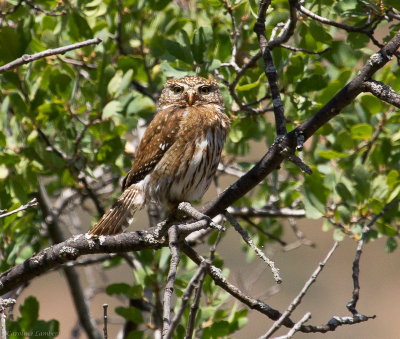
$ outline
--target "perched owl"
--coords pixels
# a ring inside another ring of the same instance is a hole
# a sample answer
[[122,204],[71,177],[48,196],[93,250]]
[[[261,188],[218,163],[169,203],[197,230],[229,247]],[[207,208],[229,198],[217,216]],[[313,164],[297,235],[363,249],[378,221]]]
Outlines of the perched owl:
[[113,205],[91,229],[88,234],[97,235],[111,235],[121,232],[123,227],[127,225],[133,214],[149,202],[156,202],[171,210],[177,206],[180,202],[200,199],[208,188],[216,171],[230,123],[225,113],[223,100],[217,82],[198,76],[189,76],[178,79],[166,81],[157,106],[157,113],[147,128],[139,145],[133,165],[123,182],[123,193]]

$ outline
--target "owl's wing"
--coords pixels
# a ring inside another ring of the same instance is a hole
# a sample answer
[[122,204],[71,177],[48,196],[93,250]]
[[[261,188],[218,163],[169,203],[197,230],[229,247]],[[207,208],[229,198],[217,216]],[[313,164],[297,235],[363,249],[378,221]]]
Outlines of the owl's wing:
[[151,172],[166,152],[171,146],[175,142],[177,134],[180,128],[180,122],[182,118],[183,108],[175,106],[164,109],[157,113],[147,128],[139,145],[133,165],[127,175],[124,179],[122,185],[123,190],[135,183],[136,183],[143,179],[147,174]]

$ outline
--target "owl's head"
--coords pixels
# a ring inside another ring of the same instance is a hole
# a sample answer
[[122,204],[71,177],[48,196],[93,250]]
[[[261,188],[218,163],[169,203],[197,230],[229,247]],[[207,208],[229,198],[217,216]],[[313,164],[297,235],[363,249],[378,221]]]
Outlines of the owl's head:
[[195,106],[207,104],[215,104],[223,106],[223,100],[218,85],[216,81],[197,76],[187,76],[182,78],[170,80],[166,82],[163,89],[159,100],[158,107],[163,108],[170,105],[185,106]]

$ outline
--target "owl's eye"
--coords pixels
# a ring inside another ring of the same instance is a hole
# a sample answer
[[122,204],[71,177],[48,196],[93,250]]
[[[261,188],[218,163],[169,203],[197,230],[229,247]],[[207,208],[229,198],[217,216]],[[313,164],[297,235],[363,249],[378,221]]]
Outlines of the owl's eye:
[[174,94],[179,94],[183,92],[183,87],[179,86],[175,86],[173,89]]
[[208,86],[203,86],[199,88],[199,90],[201,94],[208,94],[210,91],[210,87]]

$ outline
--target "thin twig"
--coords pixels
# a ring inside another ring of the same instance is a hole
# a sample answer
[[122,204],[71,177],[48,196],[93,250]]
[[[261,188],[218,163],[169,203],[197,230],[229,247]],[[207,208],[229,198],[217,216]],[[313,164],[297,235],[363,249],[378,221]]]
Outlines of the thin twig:
[[297,3],[297,7],[300,12],[309,17],[313,19],[322,23],[337,27],[345,30],[349,32],[361,32],[365,33],[368,31],[366,30],[370,25],[371,27],[371,22],[367,22],[365,25],[361,26],[352,26],[336,22],[323,17],[316,14],[307,9],[301,5]]
[[372,220],[367,224],[363,227],[361,239],[358,242],[357,249],[352,269],[353,271],[352,276],[354,289],[353,287],[352,297],[351,301],[346,305],[349,311],[356,317],[365,318],[367,316],[362,315],[356,310],[356,306],[359,298],[360,289],[359,278],[359,264],[362,252],[362,249],[367,235],[371,228],[374,223],[386,213],[400,203],[400,199],[397,199],[386,205],[381,212],[374,216]]
[[104,261],[112,259],[119,256],[120,257],[124,257],[124,254],[106,254],[93,259],[92,257],[79,260],[75,261],[71,261],[61,265],[60,267],[67,267],[86,266],[101,263],[105,262]]
[[175,225],[170,227],[168,231],[169,241],[169,246],[171,254],[170,266],[164,293],[163,316],[163,338],[167,334],[170,326],[171,306],[171,297],[174,290],[174,284],[176,276],[178,266],[180,259],[179,253],[178,232],[178,227]]
[[313,273],[300,292],[288,307],[287,309],[280,317],[272,326],[267,332],[266,334],[260,337],[264,339],[268,338],[276,331],[281,327],[286,318],[288,318],[300,303],[302,299],[305,295],[310,287],[316,280],[319,274],[322,270],[331,256],[338,246],[338,242],[335,242],[333,246],[327,255],[325,259],[321,262],[317,268]]
[[[41,12],[49,16],[58,16],[65,15],[67,12],[65,10],[61,10],[61,12],[56,12],[57,8],[55,10],[49,11],[46,10],[36,5],[28,0],[24,0],[25,3],[37,12]],[[57,7],[59,7],[58,5]]]
[[228,65],[233,67],[237,72],[240,71],[240,67],[238,65],[236,61],[236,57],[238,48],[238,41],[241,35],[236,20],[235,16],[234,16],[232,7],[228,0],[222,0],[223,3],[228,13],[231,18],[232,26],[232,34],[233,40],[232,44],[231,59]]
[[276,337],[273,339],[288,339],[292,338],[297,331],[301,328],[301,326],[311,318],[311,314],[312,313],[308,312],[289,330],[287,334],[282,336]]
[[330,51],[331,47],[329,47],[319,52],[313,51],[308,49],[295,47],[284,44],[281,44],[280,46],[286,49],[296,52],[301,52],[309,54],[321,55],[329,51]]
[[13,306],[16,302],[16,300],[11,298],[5,299],[0,298],[0,324],[1,330],[0,335],[1,333],[1,339],[6,339],[8,338],[6,326],[6,319],[5,308]]
[[272,95],[275,119],[276,126],[276,130],[278,135],[286,135],[287,132],[285,124],[284,109],[281,99],[278,84],[278,78],[276,69],[273,63],[272,55],[268,46],[268,41],[265,32],[265,28],[266,12],[270,4],[271,0],[261,0],[260,2],[257,20],[254,26],[254,31],[257,35],[258,40],[261,53],[263,57],[265,68],[265,73],[267,77]]
[[26,204],[21,206],[18,208],[9,212],[5,213],[0,212],[0,218],[3,218],[18,212],[28,209],[28,208],[38,206],[38,202],[36,198],[34,198]]
[[[203,214],[194,208],[190,203],[186,202],[183,202],[178,205],[178,210],[193,218],[199,222],[195,223],[183,225],[180,225],[180,233],[183,232],[187,232],[196,230],[198,229],[192,225],[199,225],[199,227],[204,224],[221,231],[225,231],[225,227],[222,226],[215,223],[211,218],[206,215]],[[203,228],[205,227],[200,227]]]
[[295,221],[293,217],[289,217],[288,219],[290,227],[297,238],[298,240],[285,246],[284,251],[289,251],[294,249],[302,245],[306,245],[311,247],[315,247],[315,244],[310,240],[305,237],[303,233],[297,226]]
[[294,33],[296,27],[297,21],[297,13],[296,8],[298,1],[296,0],[289,0],[289,12],[290,16],[286,23],[284,24],[282,29],[279,34],[276,38],[271,38],[271,39],[268,43],[268,45],[270,49],[283,43],[287,42]]
[[241,217],[253,227],[255,228],[260,232],[269,238],[274,240],[278,242],[281,246],[287,246],[287,243],[271,233],[267,232],[261,227],[259,226],[248,217],[244,216]]
[[276,268],[274,262],[269,259],[263,252],[263,251],[256,246],[246,230],[244,230],[236,220],[230,213],[226,211],[224,214],[235,229],[242,237],[242,238],[255,252],[266,264],[270,267],[275,279],[276,283],[281,284],[282,280],[279,274],[279,269]]
[[281,217],[285,218],[289,217],[294,218],[305,218],[305,210],[303,209],[282,208],[268,207],[257,208],[249,207],[236,207],[232,206],[226,209],[231,214],[237,217]]
[[108,338],[108,334],[107,323],[108,318],[107,314],[108,304],[103,304],[103,313],[104,325],[103,327],[104,339],[106,339]]
[[197,312],[199,308],[200,300],[202,289],[203,284],[206,276],[205,271],[203,270],[200,276],[197,287],[196,288],[195,294],[191,307],[188,320],[185,339],[192,339]]
[[51,55],[63,54],[68,51],[76,49],[94,44],[98,44],[102,42],[102,39],[98,38],[91,39],[81,42],[53,49],[49,49],[38,53],[32,54],[34,55],[25,54],[21,57],[11,62],[0,67],[0,73],[5,72],[17,67]]
[[[23,1],[24,0],[19,0],[17,4],[12,8],[9,11],[5,12],[0,11],[0,17],[2,18],[8,15],[13,13],[19,8]],[[0,26],[2,22],[0,20]]]
[[194,290],[199,284],[199,280],[202,274],[204,273],[206,265],[202,263],[199,268],[193,276],[190,281],[183,294],[181,304],[172,321],[169,329],[165,336],[165,339],[173,338],[172,336],[181,319],[186,308],[192,295]]

